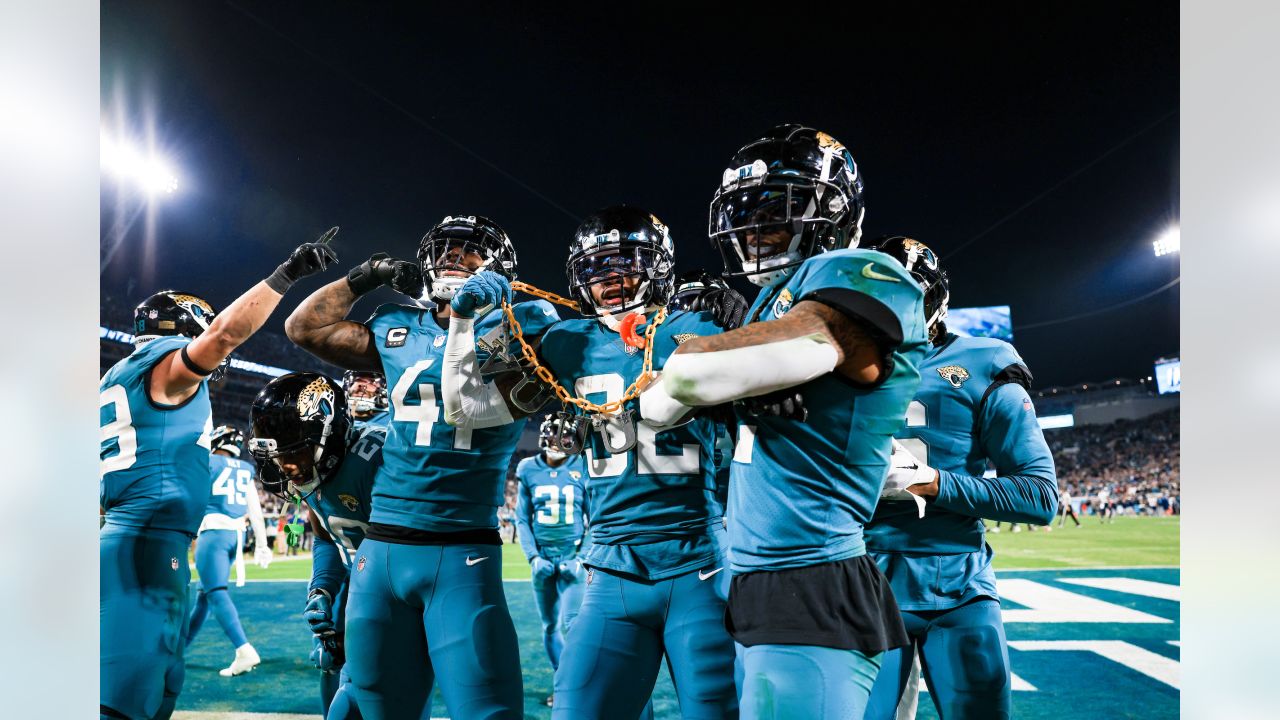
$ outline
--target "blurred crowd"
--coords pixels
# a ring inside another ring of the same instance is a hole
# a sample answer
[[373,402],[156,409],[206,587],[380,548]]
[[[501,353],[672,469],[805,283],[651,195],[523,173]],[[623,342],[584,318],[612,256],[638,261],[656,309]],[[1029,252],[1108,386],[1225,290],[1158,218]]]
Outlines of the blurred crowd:
[[1098,514],[1109,504],[1116,514],[1180,514],[1180,467],[1179,410],[1175,408],[1137,420],[1120,420],[1108,425],[1090,425],[1046,431],[1046,437],[1054,456],[1059,484],[1078,505],[1078,511],[1088,514]]

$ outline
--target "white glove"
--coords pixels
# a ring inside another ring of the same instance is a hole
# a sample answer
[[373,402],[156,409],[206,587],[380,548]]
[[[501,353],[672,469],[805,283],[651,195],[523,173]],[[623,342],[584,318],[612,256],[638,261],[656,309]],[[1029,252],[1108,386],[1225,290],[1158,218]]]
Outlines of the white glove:
[[267,569],[273,560],[273,554],[270,548],[264,544],[260,544],[255,547],[254,558],[255,563],[262,569]]
[[910,486],[921,484],[931,484],[936,476],[935,470],[920,462],[900,443],[894,438],[889,472],[880,496],[884,500],[899,501],[911,500],[916,503],[919,518],[924,518],[926,505],[925,499],[907,490]]

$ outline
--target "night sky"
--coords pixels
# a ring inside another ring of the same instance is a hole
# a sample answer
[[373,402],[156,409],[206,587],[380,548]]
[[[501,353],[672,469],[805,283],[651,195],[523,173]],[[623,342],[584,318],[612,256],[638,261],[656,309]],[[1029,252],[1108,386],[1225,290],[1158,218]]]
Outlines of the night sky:
[[[190,290],[222,306],[272,270],[294,246],[337,224],[341,269],[299,284],[266,328],[280,331],[285,314],[308,293],[379,250],[412,259],[421,235],[446,214],[484,214],[506,227],[519,251],[521,279],[563,294],[568,242],[579,218],[602,206],[625,202],[652,210],[673,229],[679,269],[723,266],[706,238],[707,204],[735,149],[781,122],[800,122],[824,130],[847,144],[866,180],[864,238],[893,233],[915,236],[938,250],[951,277],[952,307],[1011,304],[1017,347],[1043,387],[1149,375],[1153,358],[1178,354],[1178,287],[1112,312],[1047,326],[1043,323],[1111,306],[1152,291],[1179,276],[1177,256],[1154,258],[1150,241],[1178,218],[1178,7],[1089,7],[939,10],[922,3],[896,18],[868,18],[861,3],[819,12],[817,3],[778,3],[773,11],[733,2],[691,17],[651,2],[627,13],[604,3],[577,10],[457,3],[411,12],[366,4],[104,2],[101,7],[102,119],[112,134],[154,139],[179,168],[180,190],[140,212],[141,200],[103,179],[101,225],[105,244],[113,227],[137,216],[102,274],[102,290],[133,304],[163,285]],[[356,308],[358,317],[394,295],[381,290]]]

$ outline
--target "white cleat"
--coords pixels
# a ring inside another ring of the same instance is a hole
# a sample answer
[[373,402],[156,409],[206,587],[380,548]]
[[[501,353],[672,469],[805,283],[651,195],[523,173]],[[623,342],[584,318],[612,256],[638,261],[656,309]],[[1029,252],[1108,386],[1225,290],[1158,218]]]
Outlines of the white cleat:
[[250,643],[246,643],[235,650],[235,658],[229,667],[219,670],[219,675],[226,677],[230,677],[240,675],[248,672],[252,670],[259,664],[261,660],[259,655]]

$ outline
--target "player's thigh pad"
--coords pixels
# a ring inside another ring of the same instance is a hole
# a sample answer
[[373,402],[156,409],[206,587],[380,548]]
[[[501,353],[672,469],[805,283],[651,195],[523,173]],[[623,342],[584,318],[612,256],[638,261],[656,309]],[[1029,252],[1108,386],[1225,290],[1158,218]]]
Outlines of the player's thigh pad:
[[736,717],[738,700],[735,684],[735,645],[724,624],[725,605],[729,586],[729,572],[711,565],[671,580],[672,589],[663,638],[669,669],[677,695],[683,718],[713,718]]
[[453,719],[523,717],[523,680],[520,667],[518,641],[507,604],[501,576],[501,546],[476,544],[443,546],[440,550],[439,573],[426,609],[425,626],[428,649],[442,695]]
[[969,718],[999,720],[1010,717],[1011,707],[1011,684],[1008,654],[998,601],[982,599],[942,613],[930,614],[929,628],[921,646],[922,669],[934,703],[942,717],[952,720]]
[[200,534],[196,542],[195,561],[201,587],[204,591],[227,586],[230,576],[230,570],[237,542],[237,533],[229,530],[207,530]]
[[822,718],[862,718],[866,709],[869,693],[879,669],[882,653],[868,656],[858,651],[812,646],[786,645],[757,645],[743,649],[744,688],[740,709],[740,718],[755,720],[768,720]]
[[929,628],[929,622],[912,613],[902,610],[902,619],[911,643],[908,647],[891,649],[882,654],[881,667],[874,684],[865,716],[866,720],[890,720],[894,719],[905,693],[918,691],[908,687],[914,664],[914,654]]
[[638,718],[655,685],[662,654],[662,625],[669,594],[669,581],[653,584],[627,579],[598,570],[588,572],[584,597],[555,675],[553,718],[572,720],[583,718]]
[[179,534],[162,531],[126,532],[110,528],[100,535],[100,703],[132,717],[150,718],[158,711],[165,693],[177,696],[183,681],[182,665],[188,603],[187,587],[190,577],[187,559],[188,538]]
[[[423,626],[422,589],[431,587],[439,566],[439,546],[398,546],[366,538],[357,552],[349,583],[346,608],[346,665],[360,710],[367,720],[395,720],[418,717],[427,706],[434,679]],[[404,558],[399,551],[406,548],[425,551],[415,558]]]
[[553,575],[542,579],[534,578],[531,582],[535,600],[542,624],[544,634],[549,634],[557,631],[559,623],[559,606],[560,596],[559,579],[557,575]]
[[569,571],[557,573],[557,581],[559,592],[560,630],[567,640],[569,630],[580,609],[586,586],[586,571],[579,561],[572,561]]

